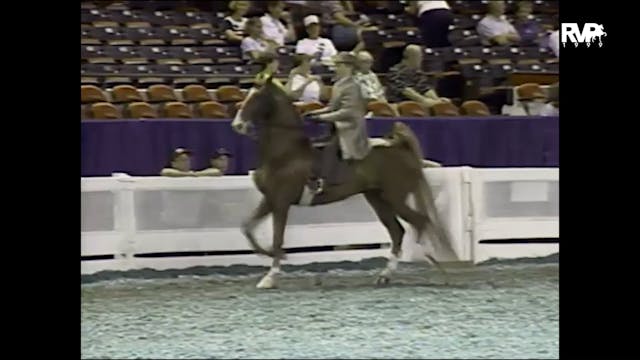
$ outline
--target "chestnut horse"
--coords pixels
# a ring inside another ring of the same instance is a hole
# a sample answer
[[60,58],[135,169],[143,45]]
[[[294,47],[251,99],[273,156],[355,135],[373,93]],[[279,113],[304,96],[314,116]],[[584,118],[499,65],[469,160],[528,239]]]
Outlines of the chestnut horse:
[[[303,119],[286,93],[272,82],[269,77],[261,88],[250,93],[232,124],[235,131],[241,134],[254,137],[258,144],[259,166],[253,174],[253,180],[260,192],[264,195],[251,217],[242,223],[242,230],[256,253],[273,257],[272,267],[257,285],[260,289],[275,287],[281,261],[284,257],[283,242],[289,209],[293,205],[315,206],[334,202],[362,193],[390,235],[392,246],[386,268],[377,277],[377,284],[387,283],[398,264],[403,236],[405,231],[398,217],[410,224],[415,231],[417,242],[421,242],[425,233],[438,254],[449,259],[455,259],[456,255],[451,246],[447,232],[440,222],[435,206],[431,190],[423,173],[422,153],[417,138],[411,129],[403,123],[395,122],[389,139],[383,142],[383,146],[374,146],[365,159],[353,163],[353,175],[345,182],[327,187],[319,194],[308,197],[310,193],[306,186],[311,174],[315,151],[309,138],[305,135]],[[273,217],[273,230],[272,249],[266,250],[259,245],[253,233],[258,224],[270,213]],[[440,267],[432,254],[425,254],[429,261]]]

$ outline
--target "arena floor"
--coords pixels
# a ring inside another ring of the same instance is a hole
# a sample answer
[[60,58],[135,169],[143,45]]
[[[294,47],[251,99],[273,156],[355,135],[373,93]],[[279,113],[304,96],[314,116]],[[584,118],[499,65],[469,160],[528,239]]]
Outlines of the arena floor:
[[249,269],[243,274],[172,275],[168,278],[106,280],[93,277],[82,285],[82,330],[81,351],[83,359],[98,358],[198,358],[203,359],[230,358],[423,358],[559,358],[559,280],[557,258],[550,260],[503,262],[449,270],[448,285],[437,270],[414,264],[401,264],[399,272],[390,285],[381,288],[373,285],[379,263],[364,269],[335,269],[320,273],[308,268],[291,269],[281,278],[279,290],[259,290],[254,287],[262,274]]

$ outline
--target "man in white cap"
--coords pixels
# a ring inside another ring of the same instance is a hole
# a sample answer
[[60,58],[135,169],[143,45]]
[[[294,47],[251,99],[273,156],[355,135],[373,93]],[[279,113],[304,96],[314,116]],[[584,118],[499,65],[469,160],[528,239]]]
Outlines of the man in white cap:
[[306,54],[312,57],[311,65],[315,65],[321,63],[328,66],[333,65],[333,57],[338,53],[332,41],[327,38],[320,37],[321,30],[319,17],[315,15],[309,15],[304,18],[303,22],[307,32],[308,37],[298,41],[296,45],[296,54]]

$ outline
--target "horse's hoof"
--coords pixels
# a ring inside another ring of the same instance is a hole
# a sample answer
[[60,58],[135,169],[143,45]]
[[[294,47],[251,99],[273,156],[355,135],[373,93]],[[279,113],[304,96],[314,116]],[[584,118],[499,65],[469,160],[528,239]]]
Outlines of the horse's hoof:
[[376,280],[376,285],[380,286],[382,285],[386,285],[390,282],[390,278],[386,276],[381,276],[383,275],[379,276],[378,277]]
[[255,286],[259,289],[272,289],[277,287],[276,279],[272,276],[266,276],[262,278],[262,280]]

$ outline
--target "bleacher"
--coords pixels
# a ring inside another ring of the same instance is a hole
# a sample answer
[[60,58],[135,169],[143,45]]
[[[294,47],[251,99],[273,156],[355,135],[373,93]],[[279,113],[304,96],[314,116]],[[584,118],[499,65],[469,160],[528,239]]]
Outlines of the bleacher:
[[[217,118],[232,117],[259,68],[242,56],[239,46],[227,43],[220,29],[226,10],[226,1],[127,1],[119,2],[81,2],[81,83],[82,87],[81,114],[83,119],[102,118],[210,117]],[[485,10],[487,1],[448,1],[456,17],[449,36],[453,47],[432,49],[426,48],[423,67],[436,79],[438,94],[453,100],[456,111],[448,107],[444,110],[433,109],[431,114],[464,114],[463,105],[471,101],[483,100],[493,114],[504,102],[509,102],[513,87],[526,81],[547,84],[557,81],[558,61],[550,50],[544,47],[488,47],[481,44],[475,28]],[[391,59],[397,62],[402,48],[408,44],[421,42],[413,17],[403,12],[403,1],[362,1],[357,3],[357,10],[367,15],[377,30],[363,32],[363,42],[378,61],[374,67],[383,81]],[[558,21],[558,1],[534,1],[534,19],[550,31]],[[293,43],[279,49],[280,77],[286,78],[292,66]],[[330,68],[314,69],[328,82],[332,75]],[[507,16],[511,16],[516,2],[507,0]],[[247,16],[259,15],[263,12],[256,7]]]

